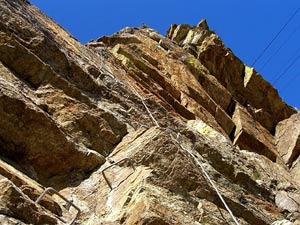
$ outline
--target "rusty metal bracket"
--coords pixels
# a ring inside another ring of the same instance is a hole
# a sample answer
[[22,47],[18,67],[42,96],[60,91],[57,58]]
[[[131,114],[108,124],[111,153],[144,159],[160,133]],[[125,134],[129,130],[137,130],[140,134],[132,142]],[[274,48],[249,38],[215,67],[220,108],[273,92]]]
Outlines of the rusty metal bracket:
[[42,194],[36,199],[35,203],[38,204],[39,204],[39,203],[42,199],[48,192],[52,192],[57,195],[67,203],[69,204],[67,205],[73,206],[77,211],[77,213],[75,217],[70,223],[69,225],[75,224],[74,223],[79,216],[81,212],[80,208],[75,205],[72,201],[70,201],[66,198],[53,188],[51,187],[47,187],[49,188],[46,188]]
[[136,169],[131,159],[127,157],[114,163],[110,165],[102,170],[102,174],[107,184],[112,191],[113,189],[112,185],[108,179],[105,174],[105,171],[112,167],[121,163],[125,161],[128,161],[135,172]]

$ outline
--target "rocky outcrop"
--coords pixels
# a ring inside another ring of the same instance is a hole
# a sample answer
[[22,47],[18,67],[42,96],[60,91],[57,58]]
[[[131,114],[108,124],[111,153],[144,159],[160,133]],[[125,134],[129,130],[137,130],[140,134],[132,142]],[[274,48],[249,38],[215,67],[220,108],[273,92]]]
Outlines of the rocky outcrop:
[[291,116],[290,118],[280,122],[277,126],[276,129],[276,142],[278,151],[281,156],[286,164],[290,166],[291,166],[294,161],[300,156],[300,115],[299,113]]
[[[203,224],[234,224],[234,219],[240,224],[298,224],[300,220],[299,190],[300,164],[298,140],[298,114],[279,97],[276,90],[253,69],[243,64],[208,26],[205,19],[195,26],[184,24],[171,26],[166,37],[145,26],[138,28],[125,28],[111,36],[106,36],[82,45],[66,31],[28,2],[20,0],[0,0],[0,208],[0,224],[66,224],[75,219],[77,224],[138,224],[142,225]],[[41,195],[48,186],[55,188],[58,192]]]
[[299,122],[300,122],[299,118],[299,113],[293,115],[289,118],[280,122],[277,126],[276,129],[276,143],[278,151],[278,152],[281,156],[284,162],[291,170],[294,177],[298,177],[300,173],[300,150],[299,139],[300,135],[299,130]]
[[234,136],[233,144],[237,144],[240,148],[244,149],[251,150],[260,154],[264,155],[273,161],[277,161],[276,160],[278,154],[274,144],[274,138],[264,127],[254,120],[250,113],[248,113],[246,109],[237,104],[233,116],[233,120],[236,125]]
[[[205,20],[202,20],[196,27],[191,27],[188,33],[182,28],[174,30],[170,29],[167,34],[170,38],[178,43],[194,55],[225,88],[232,94],[233,98],[242,105],[249,108],[249,112],[253,115],[258,122],[273,134],[275,133],[275,127],[278,122],[287,118],[296,111],[292,108],[287,106],[280,98],[277,91],[253,69],[245,65],[234,55],[230,49],[226,48],[218,36],[213,32],[209,30]],[[183,25],[179,25],[177,28],[181,27]]]

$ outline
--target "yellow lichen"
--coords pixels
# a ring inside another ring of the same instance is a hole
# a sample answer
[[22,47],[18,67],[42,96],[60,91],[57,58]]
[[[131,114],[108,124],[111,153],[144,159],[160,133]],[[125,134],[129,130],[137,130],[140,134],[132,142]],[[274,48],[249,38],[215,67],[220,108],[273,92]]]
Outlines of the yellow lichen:
[[195,33],[193,30],[190,30],[187,35],[184,41],[184,44],[189,43],[191,43],[194,37]]
[[220,142],[227,142],[227,139],[220,133],[202,121],[203,120],[198,119],[196,120],[189,120],[187,123],[188,126],[192,128],[199,133],[205,135],[205,136],[210,138],[211,139],[217,140]]
[[244,87],[246,87],[251,78],[253,74],[254,70],[252,67],[245,66],[245,70],[244,83]]

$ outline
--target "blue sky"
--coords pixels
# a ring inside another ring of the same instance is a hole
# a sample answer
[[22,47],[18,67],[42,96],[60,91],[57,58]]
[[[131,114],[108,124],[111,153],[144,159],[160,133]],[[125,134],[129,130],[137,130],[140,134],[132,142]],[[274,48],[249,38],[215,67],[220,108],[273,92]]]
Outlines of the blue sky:
[[[163,34],[165,34],[171,23],[187,23],[193,25],[198,23],[202,18],[206,18],[211,29],[216,32],[230,49],[246,64],[251,65],[266,46],[300,6],[299,0],[225,0],[192,0],[188,1],[164,0],[139,1],[135,0],[128,1],[114,0],[107,1],[95,0],[78,1],[70,0],[29,0],[75,36],[80,42],[84,43],[104,35],[110,35],[126,26],[137,27],[144,23]],[[259,61],[254,66],[263,77],[272,83],[277,79],[275,86],[285,101],[295,107],[300,108],[300,14],[300,10],[298,13]]]

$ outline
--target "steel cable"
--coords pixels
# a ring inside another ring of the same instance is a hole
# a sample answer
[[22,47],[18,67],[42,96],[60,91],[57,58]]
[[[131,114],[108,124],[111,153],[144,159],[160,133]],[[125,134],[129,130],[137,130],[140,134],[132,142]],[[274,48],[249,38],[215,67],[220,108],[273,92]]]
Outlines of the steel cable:
[[300,8],[300,6],[292,15],[287,21],[284,25],[275,36],[263,50],[254,61],[251,66],[252,67],[257,63],[259,59],[263,56],[268,49],[278,37],[287,26],[297,14],[299,12]]

